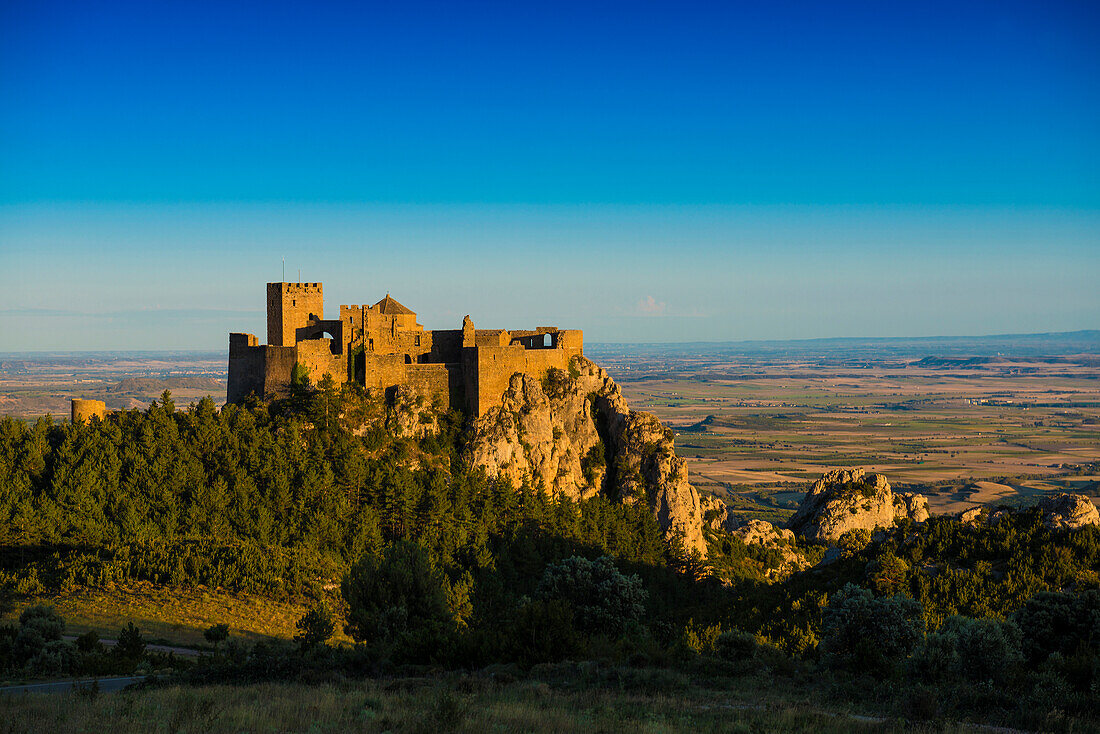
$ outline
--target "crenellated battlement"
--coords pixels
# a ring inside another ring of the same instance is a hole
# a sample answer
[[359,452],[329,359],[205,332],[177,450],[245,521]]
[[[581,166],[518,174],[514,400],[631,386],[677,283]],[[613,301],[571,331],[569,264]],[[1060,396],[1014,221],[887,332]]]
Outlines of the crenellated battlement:
[[388,295],[373,305],[339,305],[339,318],[326,320],[323,311],[323,283],[267,283],[268,344],[260,345],[254,334],[230,334],[228,402],[236,403],[253,394],[266,398],[287,395],[295,366],[305,368],[314,384],[327,374],[339,383],[353,381],[368,388],[385,390],[401,385],[413,385],[447,402],[450,406],[478,416],[499,402],[511,376],[518,372],[541,378],[552,368],[567,369],[572,358],[583,354],[583,333],[578,330],[562,330],[552,326],[540,326],[532,330],[475,329],[468,316],[458,330],[425,330],[417,321],[417,314]]

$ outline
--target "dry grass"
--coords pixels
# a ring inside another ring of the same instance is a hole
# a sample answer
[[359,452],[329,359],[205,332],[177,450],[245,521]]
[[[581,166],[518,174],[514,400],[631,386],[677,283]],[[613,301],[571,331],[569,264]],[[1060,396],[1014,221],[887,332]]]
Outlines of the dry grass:
[[838,732],[964,731],[957,725],[909,725],[899,722],[866,720],[838,712],[825,712],[797,704],[749,705],[734,702],[715,692],[669,696],[600,690],[572,692],[557,691],[538,681],[499,685],[483,680],[465,678],[453,680],[366,681],[343,685],[266,684],[247,686],[177,687],[90,697],[77,695],[33,695],[0,698],[0,734],[49,731],[59,734],[110,731],[114,734],[137,732],[399,732],[439,734],[443,732],[632,732],[636,734],[684,732]]
[[[146,638],[162,639],[181,646],[205,645],[203,631],[215,624],[229,624],[231,636],[252,640],[268,638],[291,639],[296,631],[296,624],[306,611],[306,605],[275,601],[262,597],[200,587],[183,589],[139,582],[110,588],[81,588],[55,595],[40,595],[23,600],[7,618],[16,618],[23,607],[41,603],[53,605],[65,619],[67,633],[76,634],[93,629],[106,638],[131,621],[140,629]],[[339,630],[335,641],[351,643]],[[342,631],[342,621],[336,626]]]

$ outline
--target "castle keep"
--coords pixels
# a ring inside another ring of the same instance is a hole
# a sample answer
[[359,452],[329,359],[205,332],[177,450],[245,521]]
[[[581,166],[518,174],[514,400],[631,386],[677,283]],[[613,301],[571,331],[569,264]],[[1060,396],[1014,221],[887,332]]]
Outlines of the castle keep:
[[571,357],[583,355],[583,332],[542,326],[532,330],[476,329],[467,315],[460,329],[426,331],[417,321],[417,314],[387,295],[375,305],[340,305],[339,318],[324,318],[322,283],[267,283],[267,345],[260,345],[255,334],[230,333],[227,401],[234,404],[253,394],[262,398],[286,396],[296,364],[308,370],[309,379],[316,384],[327,373],[338,383],[353,381],[367,388],[387,390],[404,385],[412,386],[448,405],[477,418],[493,406],[499,405],[513,373],[519,372],[541,379],[550,368],[568,369]]

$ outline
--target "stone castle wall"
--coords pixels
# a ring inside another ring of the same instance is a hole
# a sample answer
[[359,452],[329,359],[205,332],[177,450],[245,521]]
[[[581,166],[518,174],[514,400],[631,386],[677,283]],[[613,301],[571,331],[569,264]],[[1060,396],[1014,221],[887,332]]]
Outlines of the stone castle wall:
[[297,352],[296,361],[308,370],[308,377],[313,384],[318,384],[325,375],[329,375],[338,385],[348,380],[347,356],[342,353],[334,353],[334,349],[339,349],[339,343],[330,337],[298,342],[296,346]]
[[508,388],[512,375],[518,372],[529,375],[539,380],[543,379],[551,368],[568,370],[571,358],[583,354],[579,349],[549,348],[537,348],[529,349],[516,343],[505,346],[477,346],[475,371],[477,376],[476,389],[467,399],[471,413],[475,416],[480,416],[488,409],[500,404],[501,397]]
[[461,329],[428,331],[416,322],[416,314],[388,296],[374,306],[340,305],[339,319],[323,319],[323,291],[321,283],[268,283],[268,345],[258,345],[255,335],[239,333],[230,334],[228,402],[237,404],[252,393],[263,398],[287,396],[295,365],[307,368],[310,381],[315,384],[329,374],[337,384],[352,380],[369,389],[389,390],[402,385],[411,386],[431,397],[476,416],[499,404],[513,374],[518,372],[542,379],[550,368],[568,369],[571,357],[583,355],[583,333],[543,326],[531,331],[510,331],[503,329],[475,329],[468,316]]
[[71,423],[83,423],[94,419],[105,420],[107,411],[105,402],[98,400],[73,398],[71,402]]

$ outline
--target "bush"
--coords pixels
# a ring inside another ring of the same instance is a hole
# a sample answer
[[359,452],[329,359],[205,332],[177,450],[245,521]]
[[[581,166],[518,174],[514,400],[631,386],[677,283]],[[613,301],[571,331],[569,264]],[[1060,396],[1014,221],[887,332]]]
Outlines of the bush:
[[581,649],[580,639],[574,625],[573,609],[567,604],[559,600],[529,600],[519,606],[506,634],[507,638],[504,651],[506,658],[527,666],[538,663],[556,662],[574,657]]
[[229,630],[228,625],[223,623],[210,626],[204,632],[204,638],[214,646],[216,651],[219,644],[227,639],[229,635]]
[[920,604],[903,595],[880,598],[874,597],[869,590],[848,583],[841,591],[835,593],[822,613],[822,640],[820,647],[825,665],[877,675],[888,674],[911,653],[924,634],[925,628]]
[[30,606],[21,613],[19,620],[19,626],[11,643],[9,666],[13,668],[21,668],[41,653],[47,644],[61,640],[65,624],[63,620],[53,607],[42,605]]
[[751,660],[754,656],[758,645],[755,635],[744,631],[732,630],[719,634],[715,646],[715,651],[719,658],[732,662]]
[[97,632],[93,630],[89,631],[77,637],[75,643],[78,650],[83,654],[89,654],[102,651],[103,646],[101,645],[99,636]]
[[1023,662],[1019,629],[1013,623],[992,619],[979,620],[960,616],[951,616],[938,631],[928,634],[915,652],[910,662],[912,670],[927,682],[949,681],[992,682],[1000,686],[1017,675]]
[[544,600],[559,600],[568,604],[574,611],[574,622],[580,631],[613,636],[620,636],[631,622],[637,622],[642,616],[647,595],[637,575],[625,576],[617,569],[613,561],[605,556],[592,561],[576,555],[558,563],[547,566],[536,591],[536,598]]
[[298,632],[294,638],[303,649],[310,649],[325,644],[332,636],[335,630],[335,626],[332,616],[327,607],[321,603],[310,608],[297,623]]
[[1100,657],[1100,590],[1093,589],[1077,594],[1041,592],[1032,597],[1012,616],[1022,635],[1022,650],[1029,664],[1035,666],[1040,664],[1055,652],[1068,657],[1082,652]]
[[366,644],[378,652],[416,661],[435,657],[440,644],[454,628],[454,619],[448,603],[448,584],[442,572],[432,563],[426,550],[417,544],[403,541],[387,547],[381,555],[365,555],[351,568],[341,584],[341,592],[349,608],[345,630],[355,640]]
[[21,630],[34,630],[47,642],[61,639],[65,625],[63,618],[59,615],[53,607],[45,605],[37,605],[26,608],[19,617],[19,625]]
[[70,675],[78,671],[80,664],[80,655],[74,644],[61,640],[54,640],[47,643],[27,664],[27,672],[38,677],[53,677]]

